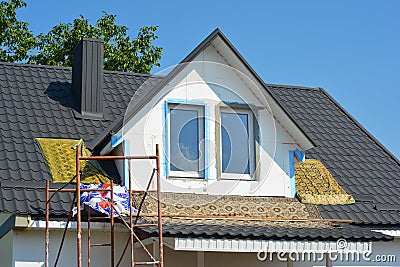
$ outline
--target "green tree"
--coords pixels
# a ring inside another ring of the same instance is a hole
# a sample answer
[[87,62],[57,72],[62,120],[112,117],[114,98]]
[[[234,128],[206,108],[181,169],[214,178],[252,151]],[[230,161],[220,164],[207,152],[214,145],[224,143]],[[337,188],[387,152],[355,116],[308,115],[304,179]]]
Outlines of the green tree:
[[27,62],[31,64],[66,66],[72,66],[72,52],[74,48],[83,37],[94,38],[100,38],[104,40],[104,69],[111,70],[145,73],[149,73],[153,66],[159,66],[159,62],[161,57],[162,48],[152,44],[158,37],[155,33],[158,27],[154,26],[146,26],[141,28],[135,38],[128,37],[128,27],[115,24],[116,16],[106,13],[93,25],[88,22],[82,15],[71,23],[61,23],[55,26],[46,34],[40,34],[35,37],[29,29],[29,23],[17,20],[16,11],[20,8],[25,7],[26,3],[22,0],[10,0],[0,2],[0,61],[13,62]]
[[104,12],[104,15],[98,19],[96,23],[92,26],[82,15],[71,23],[61,23],[55,26],[46,34],[40,34],[38,37],[38,53],[30,57],[29,62],[39,64],[47,65],[72,66],[72,53],[73,49],[82,37],[95,38],[100,38],[104,40],[104,68],[108,70],[125,71],[144,73],[150,73],[152,66],[159,66],[159,61],[161,57],[162,48],[153,45],[153,41],[159,38],[154,34],[158,27],[152,26],[146,26],[141,28],[136,38],[132,39],[127,34],[128,28],[125,26],[115,25],[116,16]]
[[26,60],[28,57],[28,52],[34,47],[36,43],[36,39],[28,28],[28,23],[21,21],[17,19],[16,10],[26,6],[25,2],[21,0],[11,0],[7,2],[4,1],[0,2],[0,61],[7,62],[20,62]]

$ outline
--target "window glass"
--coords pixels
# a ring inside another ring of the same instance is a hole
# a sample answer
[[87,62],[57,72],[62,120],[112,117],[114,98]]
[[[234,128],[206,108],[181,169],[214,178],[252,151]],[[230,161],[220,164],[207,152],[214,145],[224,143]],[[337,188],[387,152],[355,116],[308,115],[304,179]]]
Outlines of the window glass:
[[245,113],[235,113],[221,112],[221,136],[222,158],[222,172],[229,173],[246,174],[250,174],[249,137],[249,114]]
[[177,106],[170,109],[170,134],[169,138],[170,156],[170,170],[173,171],[196,172],[202,171],[201,146],[204,136],[203,117],[202,119],[201,109],[190,109],[190,107]]

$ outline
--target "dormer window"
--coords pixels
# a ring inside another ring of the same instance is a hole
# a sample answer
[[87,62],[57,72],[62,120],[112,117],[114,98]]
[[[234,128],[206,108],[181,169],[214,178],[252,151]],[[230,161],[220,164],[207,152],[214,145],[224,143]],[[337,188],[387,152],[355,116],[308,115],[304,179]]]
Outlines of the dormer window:
[[253,178],[255,167],[255,143],[254,116],[250,109],[238,108],[220,108],[220,141],[221,173],[221,179],[233,179],[250,180]]

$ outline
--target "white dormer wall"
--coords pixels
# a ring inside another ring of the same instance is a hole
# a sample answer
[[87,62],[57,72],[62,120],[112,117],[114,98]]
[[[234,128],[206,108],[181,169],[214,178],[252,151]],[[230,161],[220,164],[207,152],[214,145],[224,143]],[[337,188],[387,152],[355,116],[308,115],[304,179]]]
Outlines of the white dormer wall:
[[[162,155],[166,149],[165,126],[165,102],[202,103],[207,107],[205,117],[209,118],[206,130],[210,139],[206,151],[209,165],[207,179],[191,178],[176,178],[166,177],[166,157],[162,156],[162,191],[167,192],[178,192],[205,194],[223,194],[257,196],[280,196],[291,197],[289,151],[298,148],[296,140],[290,136],[289,131],[285,129],[275,120],[269,108],[264,92],[253,81],[234,69],[221,64],[228,64],[214,46],[210,46],[199,54],[194,62],[188,65],[140,111],[133,118],[123,129],[123,136],[126,155],[151,155],[155,153],[155,145],[159,143]],[[256,107],[255,114],[258,118],[260,140],[256,144],[260,164],[257,179],[252,181],[234,180],[224,180],[218,178],[215,144],[216,132],[215,118],[217,105],[223,103],[246,103]],[[135,188],[143,189],[146,185],[154,166],[154,161],[137,161],[132,161],[131,169],[135,182]],[[120,174],[124,173],[120,166]],[[127,182],[127,174],[125,178]]]

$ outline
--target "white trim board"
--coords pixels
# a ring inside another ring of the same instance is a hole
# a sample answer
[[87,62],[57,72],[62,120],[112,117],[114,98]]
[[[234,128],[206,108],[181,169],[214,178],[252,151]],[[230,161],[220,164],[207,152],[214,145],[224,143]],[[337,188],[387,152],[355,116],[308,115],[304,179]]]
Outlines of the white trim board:
[[262,251],[269,252],[303,252],[312,251],[315,253],[323,253],[337,251],[363,252],[372,250],[372,242],[348,242],[346,248],[342,249],[338,248],[336,241],[295,241],[273,240],[257,240],[235,239],[213,239],[191,238],[165,238],[165,243],[174,250],[195,251],[233,252],[258,252]]

